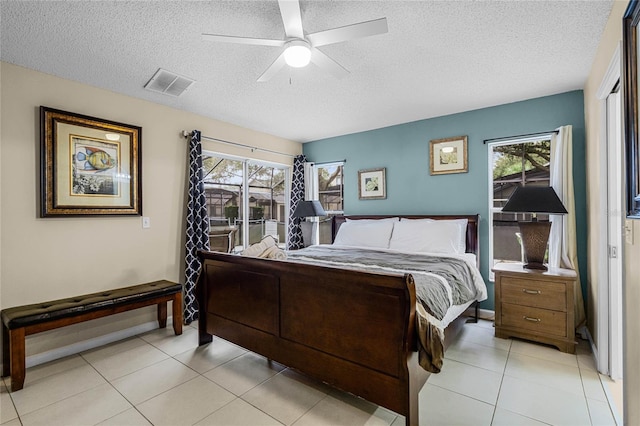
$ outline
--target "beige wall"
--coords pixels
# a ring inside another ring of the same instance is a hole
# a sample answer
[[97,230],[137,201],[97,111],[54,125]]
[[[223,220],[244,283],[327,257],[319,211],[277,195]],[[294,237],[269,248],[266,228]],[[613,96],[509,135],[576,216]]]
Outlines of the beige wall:
[[[188,154],[188,143],[181,135],[182,130],[200,129],[203,135],[293,154],[302,153],[301,144],[196,115],[44,74],[7,63],[1,63],[1,139],[0,278],[0,308],[66,297],[165,278],[183,283],[184,210]],[[143,215],[151,218],[151,229],[142,229],[140,217],[38,218],[39,180],[39,109],[40,105],[142,127],[142,177]],[[32,354],[154,319],[153,308],[96,321],[90,325],[83,324],[27,341],[27,353]],[[292,159],[288,157],[203,141],[204,149],[291,165]]]
[[624,412],[625,425],[640,424],[640,370],[637,365],[640,358],[640,310],[637,305],[640,300],[640,219],[633,222],[634,245],[626,244],[625,263],[625,272],[626,278],[624,296],[624,307],[625,311],[624,324],[624,376]]
[[[607,265],[599,259],[599,238],[601,217],[599,207],[604,200],[599,199],[599,187],[604,178],[600,169],[600,147],[606,142],[601,139],[602,106],[596,95],[614,53],[622,38],[622,17],[628,3],[626,0],[615,2],[584,90],[585,98],[585,115],[587,134],[587,153],[588,223],[589,241],[588,254],[589,258],[588,279],[589,284],[588,307],[589,328],[597,343],[596,322],[598,311],[597,295],[599,268]],[[640,227],[640,221],[634,221],[634,245],[625,244],[625,328],[624,335],[625,347],[624,352],[625,424],[640,424],[640,406],[638,402],[640,395],[640,371],[637,367],[637,361],[640,357],[640,324],[637,305],[640,298]]]

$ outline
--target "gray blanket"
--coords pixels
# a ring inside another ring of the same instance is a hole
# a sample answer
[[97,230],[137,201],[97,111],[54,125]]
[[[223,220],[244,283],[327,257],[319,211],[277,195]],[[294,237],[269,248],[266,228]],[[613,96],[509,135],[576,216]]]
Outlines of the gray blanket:
[[[453,305],[460,305],[473,300],[483,300],[486,296],[486,288],[478,270],[461,259],[447,256],[415,255],[399,252],[371,250],[358,248],[329,246],[313,246],[302,250],[288,252],[288,259],[308,263],[329,264],[352,269],[367,271],[376,270],[381,272],[388,271],[400,273],[412,273],[416,287],[416,297],[419,304],[416,310],[417,342],[419,357],[419,363],[425,370],[437,374],[442,368],[444,356],[444,333],[442,321],[448,309]],[[420,306],[424,308],[425,313],[421,312]]]
[[460,305],[472,300],[476,297],[476,291],[472,269],[464,260],[452,257],[417,255],[399,252],[381,251],[356,248],[344,249],[332,246],[313,246],[300,250],[288,252],[288,259],[316,263],[332,264],[358,270],[378,270],[412,274],[416,285],[416,297],[428,313],[439,320],[443,319],[448,309],[453,305]]

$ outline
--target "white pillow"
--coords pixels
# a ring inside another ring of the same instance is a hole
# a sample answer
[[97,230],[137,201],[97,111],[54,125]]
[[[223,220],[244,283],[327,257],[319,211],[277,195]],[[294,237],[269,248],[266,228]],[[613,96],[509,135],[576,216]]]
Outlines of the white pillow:
[[390,249],[412,252],[452,253],[457,254],[465,253],[466,249],[466,237],[467,219],[445,220],[430,220],[403,220],[394,224],[392,236],[389,245]]
[[400,222],[384,219],[382,220],[350,220],[342,224],[339,229],[333,244],[337,246],[356,246],[378,248],[388,248],[394,224]]

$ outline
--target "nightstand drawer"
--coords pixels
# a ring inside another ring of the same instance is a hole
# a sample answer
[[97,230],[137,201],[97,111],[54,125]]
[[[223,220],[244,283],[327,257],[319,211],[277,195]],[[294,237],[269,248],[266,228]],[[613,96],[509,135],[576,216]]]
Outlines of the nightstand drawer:
[[503,303],[502,306],[501,318],[503,327],[509,327],[552,335],[565,337],[567,330],[567,318],[566,313],[538,308]]
[[567,302],[566,299],[566,287],[563,283],[528,280],[504,276],[501,281],[501,299],[503,303],[509,303],[513,304],[547,309],[559,311],[566,311]]

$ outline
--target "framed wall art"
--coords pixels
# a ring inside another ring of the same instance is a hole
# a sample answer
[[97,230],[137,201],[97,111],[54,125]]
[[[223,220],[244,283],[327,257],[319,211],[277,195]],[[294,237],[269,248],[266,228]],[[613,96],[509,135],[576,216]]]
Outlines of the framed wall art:
[[457,173],[461,173],[468,172],[467,147],[467,136],[458,136],[449,138],[430,140],[430,169],[431,175]]
[[385,177],[386,169],[384,168],[378,168],[376,169],[358,170],[358,179],[359,199],[386,199],[386,175]]
[[41,174],[40,182],[41,202],[40,211],[41,217],[60,216],[125,215],[142,215],[141,174],[141,127],[86,116],[41,106],[40,111],[40,128],[41,148],[40,152]]
[[638,42],[638,27],[640,23],[640,1],[631,1],[628,6],[623,19],[624,67],[624,98],[625,106],[624,111],[625,139],[625,152],[626,164],[625,171],[627,196],[626,201],[628,218],[640,219],[640,92],[638,80],[638,62],[640,46]]

